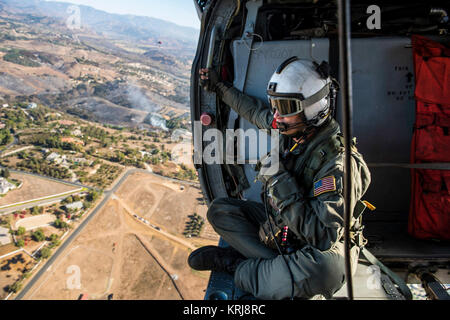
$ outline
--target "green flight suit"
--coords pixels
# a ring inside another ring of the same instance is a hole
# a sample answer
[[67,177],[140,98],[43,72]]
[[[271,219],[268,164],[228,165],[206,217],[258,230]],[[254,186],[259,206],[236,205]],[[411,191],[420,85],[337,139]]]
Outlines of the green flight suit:
[[[311,140],[293,151],[294,164],[288,172],[295,182],[295,186],[288,185],[288,199],[281,199],[281,212],[268,207],[277,228],[288,226],[291,239],[295,242],[295,251],[284,255],[288,262],[295,282],[294,297],[309,298],[321,293],[328,299],[345,284],[345,271],[343,238],[343,220],[344,200],[343,195],[344,151],[339,134],[339,125],[333,119],[321,127]],[[261,241],[258,232],[267,219],[264,203],[228,198],[220,198],[213,201],[208,211],[208,219],[216,231],[232,247],[248,258],[237,267],[234,277],[235,285],[261,299],[280,299],[289,298],[291,294],[291,276],[283,258],[278,252]],[[233,88],[229,88],[219,82],[217,91],[223,102],[230,106],[242,117],[259,128],[270,130],[273,116],[270,110],[259,100],[248,96]],[[352,147],[352,212],[356,202],[366,193],[370,182],[370,173],[361,155]],[[315,183],[327,177],[334,177],[334,188],[315,195],[316,187]],[[281,152],[293,145],[292,139],[281,135],[280,142]],[[356,267],[359,248],[355,245],[352,249],[353,266]]]

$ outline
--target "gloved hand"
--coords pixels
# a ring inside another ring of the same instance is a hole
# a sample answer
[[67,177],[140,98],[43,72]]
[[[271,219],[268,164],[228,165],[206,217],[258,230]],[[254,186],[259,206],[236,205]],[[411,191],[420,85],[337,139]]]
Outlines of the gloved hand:
[[221,82],[220,81],[218,73],[213,69],[211,69],[203,68],[199,70],[200,78],[200,84],[205,90],[214,92],[216,89],[217,83]]

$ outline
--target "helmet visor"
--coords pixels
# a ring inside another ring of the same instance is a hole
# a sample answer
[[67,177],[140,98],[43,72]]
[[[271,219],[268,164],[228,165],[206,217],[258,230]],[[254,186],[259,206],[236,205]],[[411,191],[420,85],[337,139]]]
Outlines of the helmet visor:
[[303,111],[303,109],[301,101],[297,99],[287,98],[269,97],[269,101],[272,109],[275,113],[275,109],[282,117],[291,116],[297,114]]

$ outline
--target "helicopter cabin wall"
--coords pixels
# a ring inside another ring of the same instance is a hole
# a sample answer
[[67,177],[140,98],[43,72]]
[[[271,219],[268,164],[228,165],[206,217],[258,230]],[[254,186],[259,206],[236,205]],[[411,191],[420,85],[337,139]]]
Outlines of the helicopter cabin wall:
[[[353,112],[353,135],[357,137],[358,148],[371,168],[372,183],[365,197],[378,208],[372,219],[382,219],[407,220],[410,197],[410,173],[408,169],[393,166],[389,164],[408,164],[410,160],[410,150],[415,110],[414,95],[414,73],[410,38],[403,37],[375,38],[352,38]],[[234,40],[232,46],[235,78],[234,84],[241,82],[241,77],[246,77],[243,92],[267,102],[266,88],[271,75],[280,63],[290,57],[295,56],[320,62],[324,60],[330,61],[330,52],[338,52],[337,48],[329,48],[337,43],[327,38],[314,38],[310,40],[270,41],[253,43],[251,50],[246,40]],[[249,150],[249,144],[243,141],[238,152],[239,156],[248,160],[259,159],[263,154]],[[256,201],[260,200],[260,186],[259,182],[244,191],[244,198]],[[254,165],[245,165],[245,171],[249,181],[254,181]],[[240,128],[245,130],[255,127],[240,117]],[[337,105],[337,120],[341,123],[340,110],[340,103]],[[250,51],[249,60],[243,59],[246,49]],[[242,73],[246,69],[248,73]]]

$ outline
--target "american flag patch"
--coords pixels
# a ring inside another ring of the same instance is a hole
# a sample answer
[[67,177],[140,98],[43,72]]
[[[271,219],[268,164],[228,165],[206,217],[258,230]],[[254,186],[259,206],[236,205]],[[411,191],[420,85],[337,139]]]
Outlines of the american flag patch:
[[317,196],[326,192],[334,191],[336,190],[336,186],[335,177],[333,176],[328,176],[326,177],[321,179],[315,182],[314,183],[314,196]]

